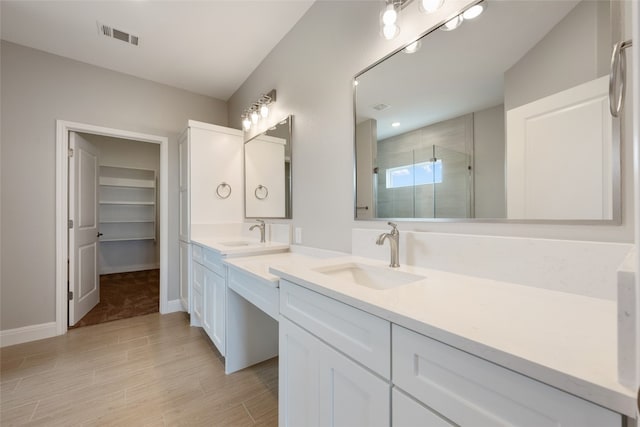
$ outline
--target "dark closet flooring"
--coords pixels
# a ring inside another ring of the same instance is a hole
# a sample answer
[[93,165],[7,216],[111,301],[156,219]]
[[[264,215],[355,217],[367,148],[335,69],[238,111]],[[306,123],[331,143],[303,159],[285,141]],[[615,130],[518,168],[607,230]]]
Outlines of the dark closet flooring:
[[132,272],[100,275],[100,302],[72,328],[97,324],[122,319],[154,313],[159,311],[159,269]]

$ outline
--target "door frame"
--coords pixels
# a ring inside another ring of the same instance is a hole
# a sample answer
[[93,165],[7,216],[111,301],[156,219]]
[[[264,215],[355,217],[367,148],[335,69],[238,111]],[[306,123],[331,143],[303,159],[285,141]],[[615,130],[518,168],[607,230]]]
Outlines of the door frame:
[[161,315],[174,310],[170,310],[168,298],[168,190],[168,137],[140,133],[82,123],[60,120],[56,120],[56,229],[56,335],[62,335],[66,333],[68,328],[68,288],[68,252],[69,248],[68,229],[69,210],[68,205],[68,187],[69,167],[68,163],[69,143],[69,132],[76,132],[160,144],[160,169],[159,173],[160,213],[160,263],[159,292],[160,296],[159,309]]

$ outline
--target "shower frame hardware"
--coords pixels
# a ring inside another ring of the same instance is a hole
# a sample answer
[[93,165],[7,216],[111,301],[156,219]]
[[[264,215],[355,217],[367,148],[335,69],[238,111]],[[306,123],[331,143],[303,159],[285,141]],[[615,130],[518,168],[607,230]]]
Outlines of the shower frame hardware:
[[624,41],[621,41],[615,44],[612,52],[610,73],[609,80],[609,104],[611,115],[617,119],[624,106],[626,79],[626,58],[625,49],[632,46],[632,39]]
[[[231,186],[227,183],[226,182],[222,182],[217,186],[216,191],[217,196],[222,199],[226,199],[230,197],[232,190]],[[225,189],[223,188],[228,188],[228,192],[225,194],[221,194],[221,189]]]

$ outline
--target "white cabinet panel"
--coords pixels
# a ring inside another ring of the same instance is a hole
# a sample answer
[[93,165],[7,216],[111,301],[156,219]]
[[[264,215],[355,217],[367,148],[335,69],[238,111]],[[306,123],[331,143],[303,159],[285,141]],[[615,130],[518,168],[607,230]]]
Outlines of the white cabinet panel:
[[543,427],[547,426],[618,427],[622,424],[621,415],[466,353],[427,337],[393,324],[392,333],[393,383],[448,419],[461,426],[520,426]]
[[266,284],[254,278],[250,275],[233,268],[229,268],[228,272],[229,288],[236,292],[248,301],[277,321],[279,314],[279,288]]
[[279,372],[280,380],[279,415],[280,427],[315,426],[342,426],[349,427],[390,426],[389,383],[383,380],[324,343],[300,327],[281,316],[280,323],[280,349]]
[[319,380],[318,369],[320,356],[317,351],[317,340],[311,335],[282,316],[279,323],[279,427],[297,427],[301,426],[314,427],[319,426]]
[[385,378],[390,378],[390,323],[382,319],[360,310],[293,284],[281,279],[280,284],[280,313],[320,338]]
[[189,294],[190,282],[190,244],[180,241],[179,246],[180,280],[180,300],[184,311],[191,313]]
[[225,279],[207,268],[204,268],[203,301],[203,317],[202,319],[203,327],[212,341],[218,349],[221,355],[225,356],[225,327],[226,289]]
[[452,427],[455,425],[450,423],[398,389],[394,387],[392,391],[392,423],[393,427]]
[[318,341],[320,357],[319,378],[320,401],[319,406],[320,426],[348,427],[381,427],[390,426],[389,383],[378,377],[353,361],[332,348]]

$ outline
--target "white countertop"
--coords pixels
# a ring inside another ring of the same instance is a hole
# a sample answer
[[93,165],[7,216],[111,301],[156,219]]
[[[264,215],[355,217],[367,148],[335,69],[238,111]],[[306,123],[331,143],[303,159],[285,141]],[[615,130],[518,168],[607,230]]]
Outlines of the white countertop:
[[[225,237],[192,238],[191,242],[198,245],[205,246],[217,252],[222,256],[227,257],[232,257],[256,255],[277,252],[283,252],[289,250],[289,244],[278,242],[270,242],[260,243],[259,240],[248,238],[244,236],[229,236]],[[240,246],[238,243],[242,243]]]
[[231,267],[241,270],[257,278],[266,282],[274,287],[278,287],[279,277],[269,272],[270,267],[282,268],[305,265],[308,268],[324,262],[326,260],[321,260],[315,257],[291,252],[280,253],[265,255],[243,257],[227,259],[224,262]]
[[[617,304],[612,301],[456,274],[442,271],[404,266],[398,270],[424,276],[426,279],[391,289],[375,290],[311,270],[308,265],[290,262],[271,266],[271,273],[315,291],[505,367],[623,414],[635,418],[636,398],[634,391],[619,384],[617,380]],[[317,260],[315,267],[351,262],[386,267],[387,263],[370,259],[349,256],[337,259]]]

